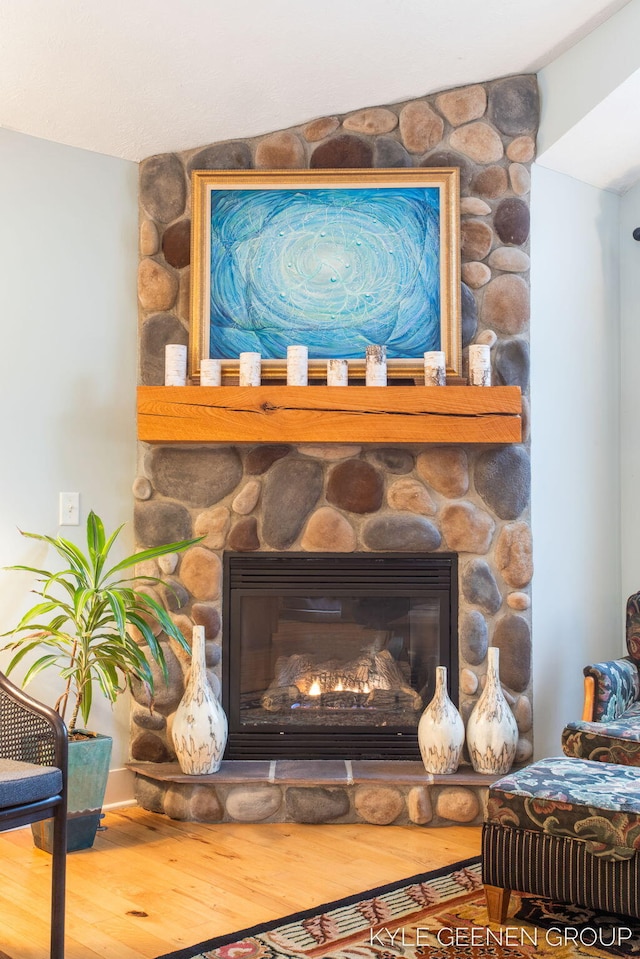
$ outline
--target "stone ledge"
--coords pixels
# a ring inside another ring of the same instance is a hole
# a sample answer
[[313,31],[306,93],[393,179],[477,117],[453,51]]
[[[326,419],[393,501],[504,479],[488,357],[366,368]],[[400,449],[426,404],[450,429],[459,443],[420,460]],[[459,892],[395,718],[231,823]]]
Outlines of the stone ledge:
[[420,761],[273,760],[269,761],[224,761],[218,774],[189,776],[182,773],[177,763],[130,762],[126,766],[136,774],[136,800],[145,808],[179,820],[211,822],[237,821],[248,822],[356,823],[441,826],[453,823],[478,824],[483,818],[488,788],[498,777],[477,774],[468,766],[451,775],[434,775],[426,773]]
[[477,773],[470,767],[463,766],[455,773],[446,775],[430,774],[426,772],[421,762],[395,760],[293,760],[253,761],[228,760],[222,762],[219,772],[209,775],[187,775],[182,773],[178,763],[128,762],[125,767],[135,773],[157,781],[191,784],[207,784],[211,785],[269,783],[322,786],[333,785],[347,785],[361,783],[387,785],[445,785],[488,786],[502,777]]

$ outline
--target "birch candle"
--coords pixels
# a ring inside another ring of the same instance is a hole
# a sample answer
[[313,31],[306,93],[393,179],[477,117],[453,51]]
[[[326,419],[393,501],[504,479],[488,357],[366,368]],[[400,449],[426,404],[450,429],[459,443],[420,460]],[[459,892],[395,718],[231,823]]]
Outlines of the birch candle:
[[186,386],[187,359],[187,346],[180,344],[167,344],[165,347],[165,386]]
[[429,351],[424,353],[424,381],[426,386],[446,386],[446,372],[444,351]]
[[261,354],[256,352],[242,352],[239,357],[239,386],[259,386],[261,381]]
[[387,365],[386,346],[377,344],[366,347],[366,371],[365,380],[366,386],[387,386]]
[[348,360],[344,359],[329,359],[327,362],[327,386],[348,386]]
[[308,347],[300,345],[292,345],[287,347],[287,386],[308,386]]
[[469,385],[487,387],[491,385],[491,375],[490,346],[483,344],[474,344],[469,347]]
[[208,358],[201,359],[200,382],[200,386],[221,386],[221,363],[220,359]]

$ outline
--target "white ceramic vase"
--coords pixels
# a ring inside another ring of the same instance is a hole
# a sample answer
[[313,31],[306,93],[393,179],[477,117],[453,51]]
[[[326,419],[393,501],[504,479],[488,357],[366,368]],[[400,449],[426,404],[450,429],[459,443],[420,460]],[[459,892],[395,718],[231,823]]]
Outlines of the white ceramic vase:
[[172,733],[174,746],[181,770],[188,775],[204,775],[214,773],[219,770],[226,743],[228,730],[227,718],[207,679],[205,655],[205,630],[201,625],[193,628],[191,670],[183,696],[175,714]]
[[466,733],[469,756],[475,772],[490,774],[504,774],[508,772],[514,760],[518,738],[518,732],[515,719],[502,691],[499,676],[499,649],[491,646],[488,650],[488,667],[486,685],[468,720]]
[[434,696],[423,712],[418,724],[418,742],[422,758],[426,771],[430,773],[447,774],[455,772],[458,767],[465,736],[463,722],[447,691],[447,668],[439,665],[436,669],[436,684]]

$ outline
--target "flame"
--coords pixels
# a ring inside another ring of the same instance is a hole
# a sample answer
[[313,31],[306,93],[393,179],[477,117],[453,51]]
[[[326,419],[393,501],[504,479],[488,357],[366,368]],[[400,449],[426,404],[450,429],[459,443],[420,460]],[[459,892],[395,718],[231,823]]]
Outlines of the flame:
[[311,685],[309,689],[309,696],[318,696],[321,694],[321,690],[320,685],[316,679]]
[[338,681],[338,682],[335,687],[335,691],[344,691],[344,688],[342,682]]

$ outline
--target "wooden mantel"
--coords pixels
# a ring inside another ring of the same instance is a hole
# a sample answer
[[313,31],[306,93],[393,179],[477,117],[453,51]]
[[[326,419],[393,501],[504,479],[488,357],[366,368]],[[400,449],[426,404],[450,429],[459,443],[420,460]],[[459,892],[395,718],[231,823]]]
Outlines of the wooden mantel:
[[519,387],[420,386],[348,387],[263,385],[259,387],[219,386],[156,387],[144,386],[138,388],[138,438],[153,443],[231,442],[272,443],[516,443],[521,442],[521,392]]

